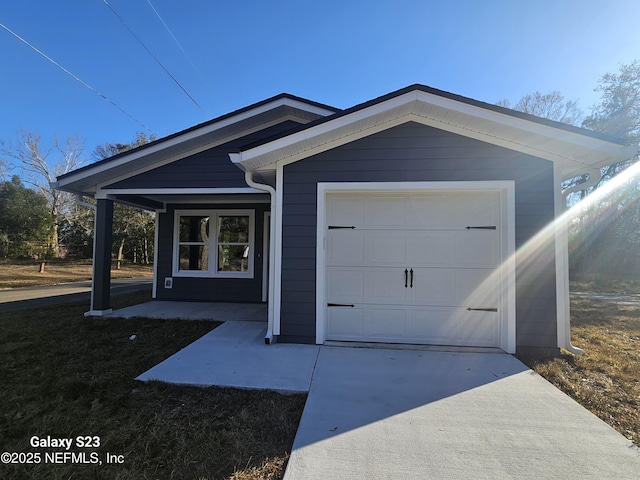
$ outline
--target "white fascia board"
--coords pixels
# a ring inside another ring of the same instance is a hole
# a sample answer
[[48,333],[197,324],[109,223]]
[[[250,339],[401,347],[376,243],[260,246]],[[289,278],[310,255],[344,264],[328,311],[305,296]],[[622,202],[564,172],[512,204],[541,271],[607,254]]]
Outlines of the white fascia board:
[[569,143],[582,146],[591,150],[595,149],[599,150],[602,149],[609,150],[611,146],[616,144],[592,137],[532,121],[469,104],[426,92],[418,91],[418,96],[417,100],[427,104],[437,106],[473,117],[516,128],[520,130],[539,135],[543,137],[560,140]]
[[264,194],[263,191],[253,188],[248,187],[246,188],[159,188],[125,189],[103,189],[97,192],[95,196],[96,199],[105,199],[115,195],[186,195],[229,194]]
[[[57,180],[60,186],[68,184],[136,160],[142,157],[173,147],[182,143],[199,137],[255,116],[269,111],[280,106],[288,106],[305,111],[323,116],[327,116],[335,113],[335,111],[322,108],[318,106],[307,104],[303,102],[285,97],[273,101],[206,126],[201,127],[167,141],[162,141],[154,146],[146,148],[138,152],[132,152],[131,155],[126,155],[119,159],[108,162],[93,169],[88,169],[61,181]],[[224,143],[231,140],[228,137],[219,143]],[[251,132],[251,131],[241,133],[244,135]],[[154,164],[154,169],[158,166]],[[205,148],[211,148],[210,145]],[[265,128],[261,124],[261,128]]]

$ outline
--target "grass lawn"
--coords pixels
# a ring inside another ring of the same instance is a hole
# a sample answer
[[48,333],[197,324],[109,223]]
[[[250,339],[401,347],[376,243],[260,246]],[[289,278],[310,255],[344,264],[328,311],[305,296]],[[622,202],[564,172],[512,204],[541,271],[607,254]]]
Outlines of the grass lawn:
[[[91,261],[74,261],[54,260],[46,262],[44,273],[39,273],[40,261],[17,261],[0,261],[0,289],[5,288],[30,287],[32,286],[56,284],[87,280],[92,280],[92,266]],[[129,264],[123,263],[120,270],[112,269],[111,278],[124,278],[153,276],[153,266]]]
[[[79,436],[100,436],[100,447],[85,450],[98,453],[104,463],[106,452],[123,456],[124,464],[94,465],[60,464],[0,465],[0,478],[15,479],[130,479],[276,479],[282,476],[305,401],[305,395],[282,396],[277,393],[216,388],[193,388],[135,382],[133,378],[214,328],[215,323],[134,319],[87,319],[82,316],[88,305],[78,303],[13,313],[0,313],[0,452],[52,452],[57,448],[34,448],[28,443],[31,437],[75,438]],[[572,342],[586,351],[585,355],[578,357],[568,354],[549,360],[521,359],[536,371],[640,446],[640,308],[575,297],[572,301]],[[114,297],[114,309],[148,300],[148,291]],[[84,450],[75,446],[69,450],[75,454]]]
[[[75,438],[79,436],[100,436],[100,447],[87,449],[72,447],[69,452],[97,452],[104,464],[106,452],[123,456],[124,464],[96,465],[56,464],[0,465],[0,479],[61,479],[266,479],[281,478],[305,401],[305,395],[282,396],[277,393],[216,388],[196,388],[171,386],[160,383],[143,384],[132,379],[214,328],[216,323],[135,319],[89,319],[82,317],[88,306],[83,303],[0,314],[0,406],[0,452],[48,452],[64,450],[59,448],[34,448],[30,446],[30,437]],[[148,299],[148,291],[114,298],[114,307],[119,308]],[[136,340],[128,340],[135,333]]]
[[565,352],[558,358],[541,361],[532,359],[520,358],[538,373],[635,443],[640,447],[640,306],[622,306],[609,302],[580,298],[571,298],[572,344],[584,350],[584,356],[574,356]]

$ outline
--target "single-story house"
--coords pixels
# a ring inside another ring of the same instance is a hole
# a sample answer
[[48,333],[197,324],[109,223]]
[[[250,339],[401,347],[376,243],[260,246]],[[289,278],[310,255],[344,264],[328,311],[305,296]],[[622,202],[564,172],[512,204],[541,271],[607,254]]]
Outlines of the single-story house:
[[268,323],[265,341],[326,344],[345,342],[491,347],[511,353],[527,350],[556,354],[561,347],[576,351],[570,344],[567,237],[563,222],[555,222],[566,207],[562,181],[587,173],[595,179],[600,168],[634,155],[623,142],[594,132],[485,103],[421,85],[413,85],[344,110],[284,93],[56,178],[57,189],[96,199],[93,296],[89,315],[98,316],[111,312],[109,275],[112,246],[112,215],[114,201],[156,211],[153,299],[162,300],[240,302],[268,302]]

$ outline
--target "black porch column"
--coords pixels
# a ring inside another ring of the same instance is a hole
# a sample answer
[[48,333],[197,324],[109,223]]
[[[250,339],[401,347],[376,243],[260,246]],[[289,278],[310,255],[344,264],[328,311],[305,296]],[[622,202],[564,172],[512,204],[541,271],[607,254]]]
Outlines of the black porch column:
[[110,277],[112,242],[113,216],[114,205],[112,200],[106,199],[98,199],[96,210],[94,232],[94,250],[92,291],[91,310],[88,314],[98,316],[111,313],[110,290]]

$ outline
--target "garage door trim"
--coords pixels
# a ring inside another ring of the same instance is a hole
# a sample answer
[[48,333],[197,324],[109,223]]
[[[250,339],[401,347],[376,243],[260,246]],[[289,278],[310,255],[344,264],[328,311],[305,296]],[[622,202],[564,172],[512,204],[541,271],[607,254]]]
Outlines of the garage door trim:
[[500,255],[501,264],[499,268],[502,288],[499,310],[500,320],[500,348],[508,353],[515,353],[516,324],[515,309],[515,181],[469,181],[465,182],[344,182],[318,183],[317,196],[316,288],[316,344],[324,344],[326,340],[327,321],[326,314],[327,304],[326,289],[326,234],[328,226],[327,222],[326,199],[332,193],[374,193],[378,192],[383,193],[398,192],[404,194],[440,191],[457,192],[489,191],[500,192],[500,217],[503,224]]

